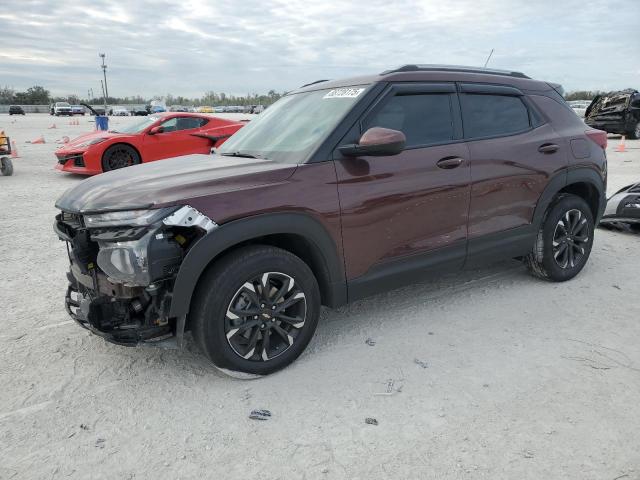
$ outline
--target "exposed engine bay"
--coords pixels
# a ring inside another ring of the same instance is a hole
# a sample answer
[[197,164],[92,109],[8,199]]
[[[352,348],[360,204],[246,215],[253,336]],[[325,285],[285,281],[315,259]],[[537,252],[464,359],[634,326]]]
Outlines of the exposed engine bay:
[[87,214],[63,212],[56,216],[54,228],[60,239],[66,242],[70,265],[67,275],[69,283],[65,300],[66,308],[71,317],[84,327],[114,343],[133,346],[141,342],[157,342],[173,336],[176,331],[176,319],[169,318],[173,287],[181,263],[190,248],[205,234],[217,226],[213,221],[190,206],[157,209]]

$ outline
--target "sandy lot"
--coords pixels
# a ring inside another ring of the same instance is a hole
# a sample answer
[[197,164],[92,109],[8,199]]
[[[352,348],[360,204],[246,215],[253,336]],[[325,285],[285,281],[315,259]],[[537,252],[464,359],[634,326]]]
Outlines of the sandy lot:
[[[315,339],[297,363],[277,374],[249,382],[225,377],[208,364],[190,342],[186,351],[117,347],[87,333],[70,321],[63,308],[67,261],[64,246],[52,233],[55,198],[83,179],[53,171],[55,140],[93,128],[85,116],[77,127],[45,115],[1,116],[0,125],[16,141],[20,154],[13,177],[0,177],[0,290],[3,301],[0,341],[0,479],[205,479],[418,479],[640,479],[640,301],[638,294],[640,237],[598,229],[590,263],[575,280],[562,284],[545,283],[532,277],[515,261],[411,286],[335,310],[324,310]],[[640,179],[640,141],[627,141],[628,153],[613,152],[618,140],[612,136],[609,148],[610,192]],[[251,409],[268,408],[273,417],[263,422],[247,419]],[[46,145],[25,144],[43,133]],[[377,418],[378,426],[365,424],[365,417]],[[117,126],[132,119],[112,119]],[[58,129],[46,129],[54,121]]]

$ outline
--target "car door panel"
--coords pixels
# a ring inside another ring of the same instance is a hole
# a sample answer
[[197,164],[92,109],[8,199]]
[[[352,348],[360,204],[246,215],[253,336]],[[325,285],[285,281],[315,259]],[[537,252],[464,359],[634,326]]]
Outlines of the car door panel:
[[464,134],[468,146],[471,172],[471,195],[468,233],[470,242],[478,238],[530,225],[538,199],[552,176],[567,167],[566,143],[550,125],[544,121],[531,102],[516,88],[491,85],[463,83],[459,85]]
[[[471,163],[471,201],[469,213],[469,239],[531,224],[538,199],[552,176],[567,166],[565,142],[559,137],[549,124],[545,124],[528,132],[512,136],[467,142]],[[539,147],[547,144],[557,145],[559,150],[549,153],[538,152]]]
[[[461,135],[457,100],[454,84],[423,85],[409,84],[391,87],[382,98],[360,121],[357,138],[368,128],[376,126],[401,130],[407,136],[407,148],[399,155],[383,157],[364,156],[355,158],[337,156],[335,163],[342,216],[343,242],[347,279],[374,277],[380,279],[419,264],[419,257],[449,248],[457,249],[451,261],[461,267],[466,252],[467,220],[470,190],[470,171],[466,144],[457,141]],[[439,107],[452,124],[437,124],[438,116],[433,114]],[[448,135],[448,140],[437,142],[438,135]],[[421,110],[422,106],[437,109],[426,111]],[[428,131],[419,130],[424,126]]]
[[464,245],[467,235],[467,216],[469,197],[469,163],[465,160],[459,168],[449,170],[440,168],[435,164],[443,158],[454,156],[466,159],[469,154],[464,143],[408,150],[394,157],[373,157],[347,158],[336,162],[336,167],[342,214],[343,240],[348,278],[354,278],[365,274],[372,266],[404,257],[424,253],[460,243]]
[[[151,161],[196,153],[206,153],[210,150],[211,141],[205,138],[192,135],[201,131],[201,128],[194,128],[182,129],[171,131],[166,131],[152,135],[147,134],[144,139],[145,147],[145,161]],[[164,125],[171,121],[170,119],[160,125]]]

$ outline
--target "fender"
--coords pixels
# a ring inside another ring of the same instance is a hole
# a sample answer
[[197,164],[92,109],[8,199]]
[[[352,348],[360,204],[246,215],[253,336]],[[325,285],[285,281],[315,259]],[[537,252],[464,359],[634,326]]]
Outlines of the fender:
[[537,204],[533,215],[532,224],[536,232],[540,227],[543,217],[554,197],[564,188],[569,185],[577,183],[584,183],[591,184],[599,193],[598,211],[595,219],[596,225],[603,212],[606,204],[606,187],[603,178],[597,170],[589,167],[576,167],[563,170],[555,174],[548,183]]
[[192,296],[201,275],[215,257],[229,248],[242,242],[267,235],[278,234],[293,234],[302,236],[313,245],[322,258],[328,279],[327,305],[336,306],[346,303],[346,280],[341,258],[332,237],[320,223],[309,215],[298,213],[278,213],[253,216],[229,222],[215,228],[197,242],[187,254],[181,265],[175,281],[169,316],[179,318],[177,334],[181,335],[185,317],[189,311]]

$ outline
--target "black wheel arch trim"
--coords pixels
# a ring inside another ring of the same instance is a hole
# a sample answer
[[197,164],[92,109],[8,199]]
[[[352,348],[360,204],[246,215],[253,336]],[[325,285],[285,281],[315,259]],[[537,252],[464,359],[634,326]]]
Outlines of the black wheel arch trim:
[[330,234],[320,222],[308,214],[300,213],[275,213],[257,215],[226,223],[214,229],[198,241],[187,254],[182,263],[174,284],[171,306],[169,316],[183,318],[188,314],[193,294],[201,276],[215,258],[226,251],[244,242],[271,235],[296,235],[305,238],[316,250],[323,260],[327,277],[326,296],[322,302],[332,308],[346,303],[347,295],[346,281],[342,259]]
[[598,206],[594,221],[596,224],[603,214],[606,204],[606,185],[600,173],[595,169],[591,167],[571,167],[557,173],[551,178],[537,203],[532,220],[532,225],[537,229],[539,229],[545,214],[552,201],[561,190],[573,184],[584,183],[588,184],[595,188],[598,193]]

